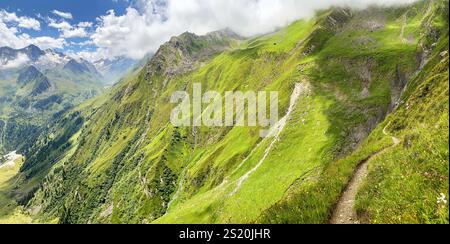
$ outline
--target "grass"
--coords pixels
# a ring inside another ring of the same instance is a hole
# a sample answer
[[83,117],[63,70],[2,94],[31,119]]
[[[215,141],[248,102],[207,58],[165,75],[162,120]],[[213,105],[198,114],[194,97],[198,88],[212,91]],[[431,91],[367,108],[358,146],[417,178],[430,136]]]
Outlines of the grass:
[[20,168],[23,163],[23,158],[19,158],[15,161],[15,165],[11,167],[0,168],[0,206],[2,206],[0,209],[0,224],[18,224],[31,223],[32,221],[31,217],[27,214],[26,214],[24,209],[17,204],[9,195],[10,190],[12,181],[14,177],[18,172]]
[[[264,143],[235,174],[228,177],[229,184],[220,184],[227,173],[222,171],[223,176],[218,179],[212,179],[216,184],[207,184],[195,195],[186,194],[184,203],[174,206],[169,213],[155,222],[160,223],[246,223],[253,222],[290,223],[322,223],[328,220],[331,209],[360,161],[391,145],[390,137],[378,142],[375,138],[367,140],[366,147],[361,147],[354,156],[336,161],[335,159],[350,142],[348,136],[352,133],[345,128],[352,128],[365,123],[369,118],[378,116],[380,108],[384,114],[391,101],[389,77],[393,77],[396,65],[403,65],[405,72],[413,73],[414,64],[406,61],[413,59],[416,43],[386,42],[394,38],[399,39],[397,29],[388,29],[388,33],[373,32],[372,35],[388,36],[379,40],[378,48],[370,50],[362,50],[347,44],[362,36],[371,35],[363,31],[348,39],[348,32],[356,33],[353,28],[333,36],[320,32],[332,38],[316,38],[325,42],[323,50],[306,59],[299,58],[303,48],[295,49],[291,58],[278,68],[279,73],[273,76],[281,78],[268,85],[275,88],[279,84],[286,84],[286,80],[292,81],[303,78],[312,83],[314,98],[301,98],[301,104],[295,110],[295,120],[289,124],[282,138],[259,169],[251,175],[235,195],[230,194],[234,189],[234,181],[255,166],[261,157],[268,143]],[[357,76],[358,70],[349,70],[341,65],[351,59],[349,66],[355,64],[354,60],[361,60],[356,65],[365,66],[367,59],[374,59],[374,64],[371,71],[373,82],[370,87],[370,97],[361,99],[361,77]],[[253,52],[261,47],[268,47],[265,41],[275,37],[279,38],[281,34],[276,33],[267,37],[251,40],[246,48],[232,53],[233,57],[239,57],[236,52]],[[239,136],[229,140],[234,142],[233,147],[245,152],[249,142],[237,138],[245,138],[246,133],[239,132]],[[209,162],[220,162],[221,150],[206,156],[203,164],[199,162],[192,167],[201,167]],[[245,74],[250,81],[249,87],[252,83],[252,73],[245,72],[248,68],[237,60],[229,63],[235,64],[244,71],[233,70],[233,74]],[[302,73],[290,71],[289,67],[298,67],[299,63],[306,66]],[[188,177],[194,179],[196,172],[208,172],[213,175],[210,170],[192,169],[193,173]],[[279,89],[283,91],[284,105],[289,97],[289,89]],[[221,169],[234,168],[229,164],[220,164]],[[265,64],[258,64],[263,68],[258,74],[266,74]],[[218,147],[229,155],[230,150],[225,150],[223,145]],[[340,93],[343,97],[336,101],[336,93]],[[221,72],[221,77],[228,79],[225,72]],[[222,55],[219,60],[226,60],[227,55]],[[393,55],[405,57],[400,59],[394,59]],[[213,61],[214,67],[222,67]],[[233,136],[233,130],[226,136]],[[392,24],[397,20],[393,17]],[[299,122],[304,118],[304,124]]]
[[[330,217],[334,207],[357,165],[370,158],[369,175],[357,197],[356,209],[363,222],[372,223],[448,223],[448,205],[442,202],[438,204],[436,199],[443,194],[448,198],[448,56],[440,58],[438,54],[448,49],[448,37],[443,35],[427,67],[420,73],[412,77],[400,109],[390,116],[373,131],[367,140],[348,156],[327,165],[317,180],[310,182],[304,182],[300,189],[289,192],[284,200],[268,209],[257,221],[263,223],[326,223]],[[381,132],[387,125],[390,133],[403,139],[402,145],[391,148],[392,140]]]
[[[370,167],[368,179],[358,195],[357,209],[359,213],[373,223],[449,223],[448,204],[437,200],[442,194],[448,199],[449,174],[448,127],[449,92],[448,75],[448,55],[436,66],[425,67],[429,74],[424,82],[411,95],[403,106],[389,119],[392,124],[390,131],[403,140],[403,144],[393,150],[380,155]],[[433,58],[440,60],[439,56]]]
[[[245,41],[230,50],[213,55],[194,70],[171,76],[156,72],[150,75],[145,70],[131,75],[102,96],[87,102],[69,113],[52,130],[51,137],[41,141],[54,141],[60,138],[72,138],[67,146],[47,144],[36,151],[43,155],[50,155],[44,161],[57,161],[28,207],[40,207],[39,218],[50,220],[57,218],[63,223],[274,223],[326,223],[335,204],[357,165],[377,153],[388,149],[392,144],[391,138],[381,133],[388,122],[382,122],[395,96],[402,90],[398,75],[412,76],[417,66],[418,22],[423,11],[408,12],[406,34],[413,34],[409,43],[400,39],[401,20],[407,9],[392,9],[380,9],[355,13],[354,18],[349,18],[340,11],[329,11],[309,21],[297,21],[288,27],[271,34]],[[280,117],[286,113],[294,86],[299,82],[307,83],[311,90],[299,98],[291,119],[263,163],[237,188],[237,181],[258,164],[272,140],[259,138],[259,127],[215,127],[175,128],[169,124],[170,112],[175,105],[168,102],[173,91],[186,90],[191,94],[193,83],[202,83],[203,90],[228,91],[279,91]],[[389,221],[376,214],[386,207],[376,202],[376,194],[369,192],[360,194],[359,213],[365,212],[374,221]],[[177,67],[183,54],[164,45],[164,58],[157,57],[148,67],[170,66]],[[361,25],[361,20],[376,19],[379,13],[385,13],[385,28],[372,31]],[[194,46],[187,48],[190,55],[202,50],[207,43],[185,33],[185,37],[194,38]],[[385,176],[375,170],[369,182],[384,182]],[[42,163],[36,157],[26,162],[32,171]],[[362,37],[372,39],[365,49],[360,43]],[[338,24],[330,23],[329,14],[339,20]],[[70,122],[82,119],[81,126],[77,127]]]

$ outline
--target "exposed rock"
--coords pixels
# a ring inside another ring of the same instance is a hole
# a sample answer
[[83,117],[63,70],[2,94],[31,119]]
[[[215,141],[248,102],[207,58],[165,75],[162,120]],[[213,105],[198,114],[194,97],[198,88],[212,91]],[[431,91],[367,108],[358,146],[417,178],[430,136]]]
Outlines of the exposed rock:
[[176,37],[172,37],[169,42],[162,45],[147,65],[147,72],[146,79],[149,80],[153,75],[158,74],[168,76],[185,73],[195,68],[197,64],[211,57],[212,56],[229,48],[233,40],[241,39],[241,37],[230,30],[226,29],[225,30],[213,32],[203,36],[198,36],[192,33],[187,32]]
[[85,65],[80,63],[73,59],[71,59],[63,68],[63,70],[69,71],[75,74],[89,73],[90,72],[89,68]]
[[19,85],[24,86],[34,81],[39,79],[43,76],[45,76],[42,73],[33,66],[29,66],[20,72],[18,77],[17,82]]
[[49,90],[52,86],[48,79],[44,77],[45,78],[43,78],[36,82],[31,93],[32,96],[36,96],[45,92]]

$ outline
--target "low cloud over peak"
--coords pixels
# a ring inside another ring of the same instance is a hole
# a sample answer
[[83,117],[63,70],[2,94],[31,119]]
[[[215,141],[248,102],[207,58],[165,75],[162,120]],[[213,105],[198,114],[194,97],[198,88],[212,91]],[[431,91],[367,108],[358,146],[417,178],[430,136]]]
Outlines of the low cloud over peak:
[[[69,53],[94,61],[102,58],[111,58],[122,56],[134,59],[140,59],[150,52],[156,51],[158,47],[172,37],[187,31],[199,34],[203,34],[220,29],[229,28],[242,36],[250,36],[269,32],[286,25],[298,19],[311,17],[318,9],[324,9],[334,6],[348,6],[356,8],[364,8],[371,4],[388,5],[411,3],[416,0],[212,0],[115,0],[116,4],[122,3],[122,8],[106,11],[110,7],[104,8],[103,15],[98,16],[98,12],[93,15],[83,15],[75,9],[58,10],[52,7],[45,13],[34,14],[36,18],[28,16],[21,16],[20,11],[12,12],[0,9],[0,46],[8,46],[16,48],[20,48],[33,43],[43,48],[57,48]],[[46,33],[46,36],[40,36],[39,32]]]
[[161,44],[172,36],[188,31],[201,34],[228,27],[244,37],[272,31],[278,27],[283,26],[297,19],[311,17],[316,10],[337,6],[349,6],[357,8],[363,8],[373,4],[389,5],[411,3],[415,0],[304,0],[205,0],[187,0],[183,1],[167,0],[155,0],[151,1],[137,0],[132,6],[127,9],[124,15],[116,15],[114,11],[109,11],[107,15],[98,18],[99,24],[91,39],[98,47],[96,55],[104,57],[123,55],[136,59],[142,58],[146,53],[156,50]]

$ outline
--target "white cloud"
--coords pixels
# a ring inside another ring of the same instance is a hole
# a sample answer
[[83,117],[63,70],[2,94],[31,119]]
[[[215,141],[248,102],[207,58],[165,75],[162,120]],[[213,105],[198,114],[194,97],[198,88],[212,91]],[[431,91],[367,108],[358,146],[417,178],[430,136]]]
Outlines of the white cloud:
[[81,22],[75,27],[66,21],[57,22],[56,20],[49,18],[49,22],[48,26],[57,29],[61,32],[61,37],[66,38],[85,37],[89,36],[86,30],[86,26],[87,28],[90,24],[92,27],[92,23],[88,22]]
[[84,28],[74,28],[72,29],[63,31],[62,36],[62,37],[67,38],[83,37],[87,37],[88,35],[88,34]]
[[118,16],[111,10],[104,16],[98,18],[99,25],[92,36],[92,40],[99,48],[93,56],[102,57],[112,57],[124,55],[130,58],[139,59],[150,51],[154,51],[172,36],[188,31],[201,34],[228,27],[244,36],[248,36],[273,31],[278,27],[284,26],[297,19],[311,17],[316,10],[336,5],[340,6],[347,5],[360,8],[373,4],[397,4],[414,2],[414,0],[300,0],[189,0],[180,1],[170,0],[136,0],[132,6],[127,9],[124,15]]
[[29,40],[29,44],[33,44],[44,50],[47,49],[62,49],[66,44],[66,43],[65,39],[61,38],[55,38],[47,36],[43,36],[41,37],[37,37]]
[[91,22],[81,22],[76,26],[84,28],[88,28],[93,26],[93,23]]
[[77,42],[70,42],[70,45],[75,46],[87,46],[95,44],[90,40],[85,40],[87,41]]
[[66,21],[57,22],[53,19],[49,18],[50,22],[48,25],[50,27],[52,27],[62,31],[67,30],[69,30],[73,28],[71,24],[70,24]]
[[21,34],[17,32],[19,31],[14,27],[10,27],[10,28],[4,23],[0,20],[0,47],[4,46],[8,46],[13,48],[25,46],[28,42],[29,40],[29,36],[25,34]]
[[[50,48],[55,49],[61,49],[66,45],[66,41],[62,38],[55,38],[48,36],[32,37],[28,34],[20,32],[20,28],[32,29],[36,30],[40,30],[40,22],[35,19],[28,17],[23,16],[19,17],[14,13],[9,13],[4,10],[0,10],[0,47],[5,46],[18,49],[33,44],[41,48],[42,49],[46,49]],[[20,57],[17,60],[18,63],[21,60]],[[9,65],[13,65],[16,63],[12,63]]]
[[29,59],[26,54],[21,53],[20,52],[14,60],[10,60],[5,63],[4,64],[0,63],[0,70],[3,69],[7,69],[18,68],[25,64],[29,61]]
[[80,51],[76,52],[72,51],[68,51],[66,54],[74,58],[79,59],[83,59],[91,61],[96,61],[102,58],[106,58],[106,56],[104,56],[98,53],[99,52],[89,51]]
[[43,49],[52,48],[56,48],[60,49],[64,47],[66,41],[62,38],[55,38],[47,36],[43,36],[34,38],[25,33],[21,33],[14,27],[9,27],[4,23],[0,19],[0,47],[7,46],[13,48],[22,48],[31,44],[33,44]]
[[33,18],[21,16],[20,17],[15,13],[11,13],[4,10],[0,10],[0,20],[4,23],[11,23],[17,26],[18,27],[27,29],[40,30],[40,22],[37,20]]
[[52,13],[60,17],[67,19],[72,19],[73,17],[71,13],[69,12],[64,12],[57,10],[53,10]]

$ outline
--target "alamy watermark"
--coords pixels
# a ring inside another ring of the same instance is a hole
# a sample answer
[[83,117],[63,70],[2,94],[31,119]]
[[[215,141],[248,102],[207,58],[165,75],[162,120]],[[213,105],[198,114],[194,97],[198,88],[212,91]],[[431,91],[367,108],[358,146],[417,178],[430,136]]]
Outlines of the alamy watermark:
[[186,91],[178,91],[174,93],[171,98],[171,103],[178,104],[172,111],[171,116],[171,124],[177,127],[197,127],[201,126],[214,127],[220,127],[225,126],[229,127],[236,126],[244,126],[265,128],[260,131],[261,137],[265,137],[271,134],[270,130],[275,127],[279,121],[278,106],[278,91],[244,91],[227,91],[223,94],[216,91],[207,91],[203,93],[201,83],[193,83],[192,96]]

